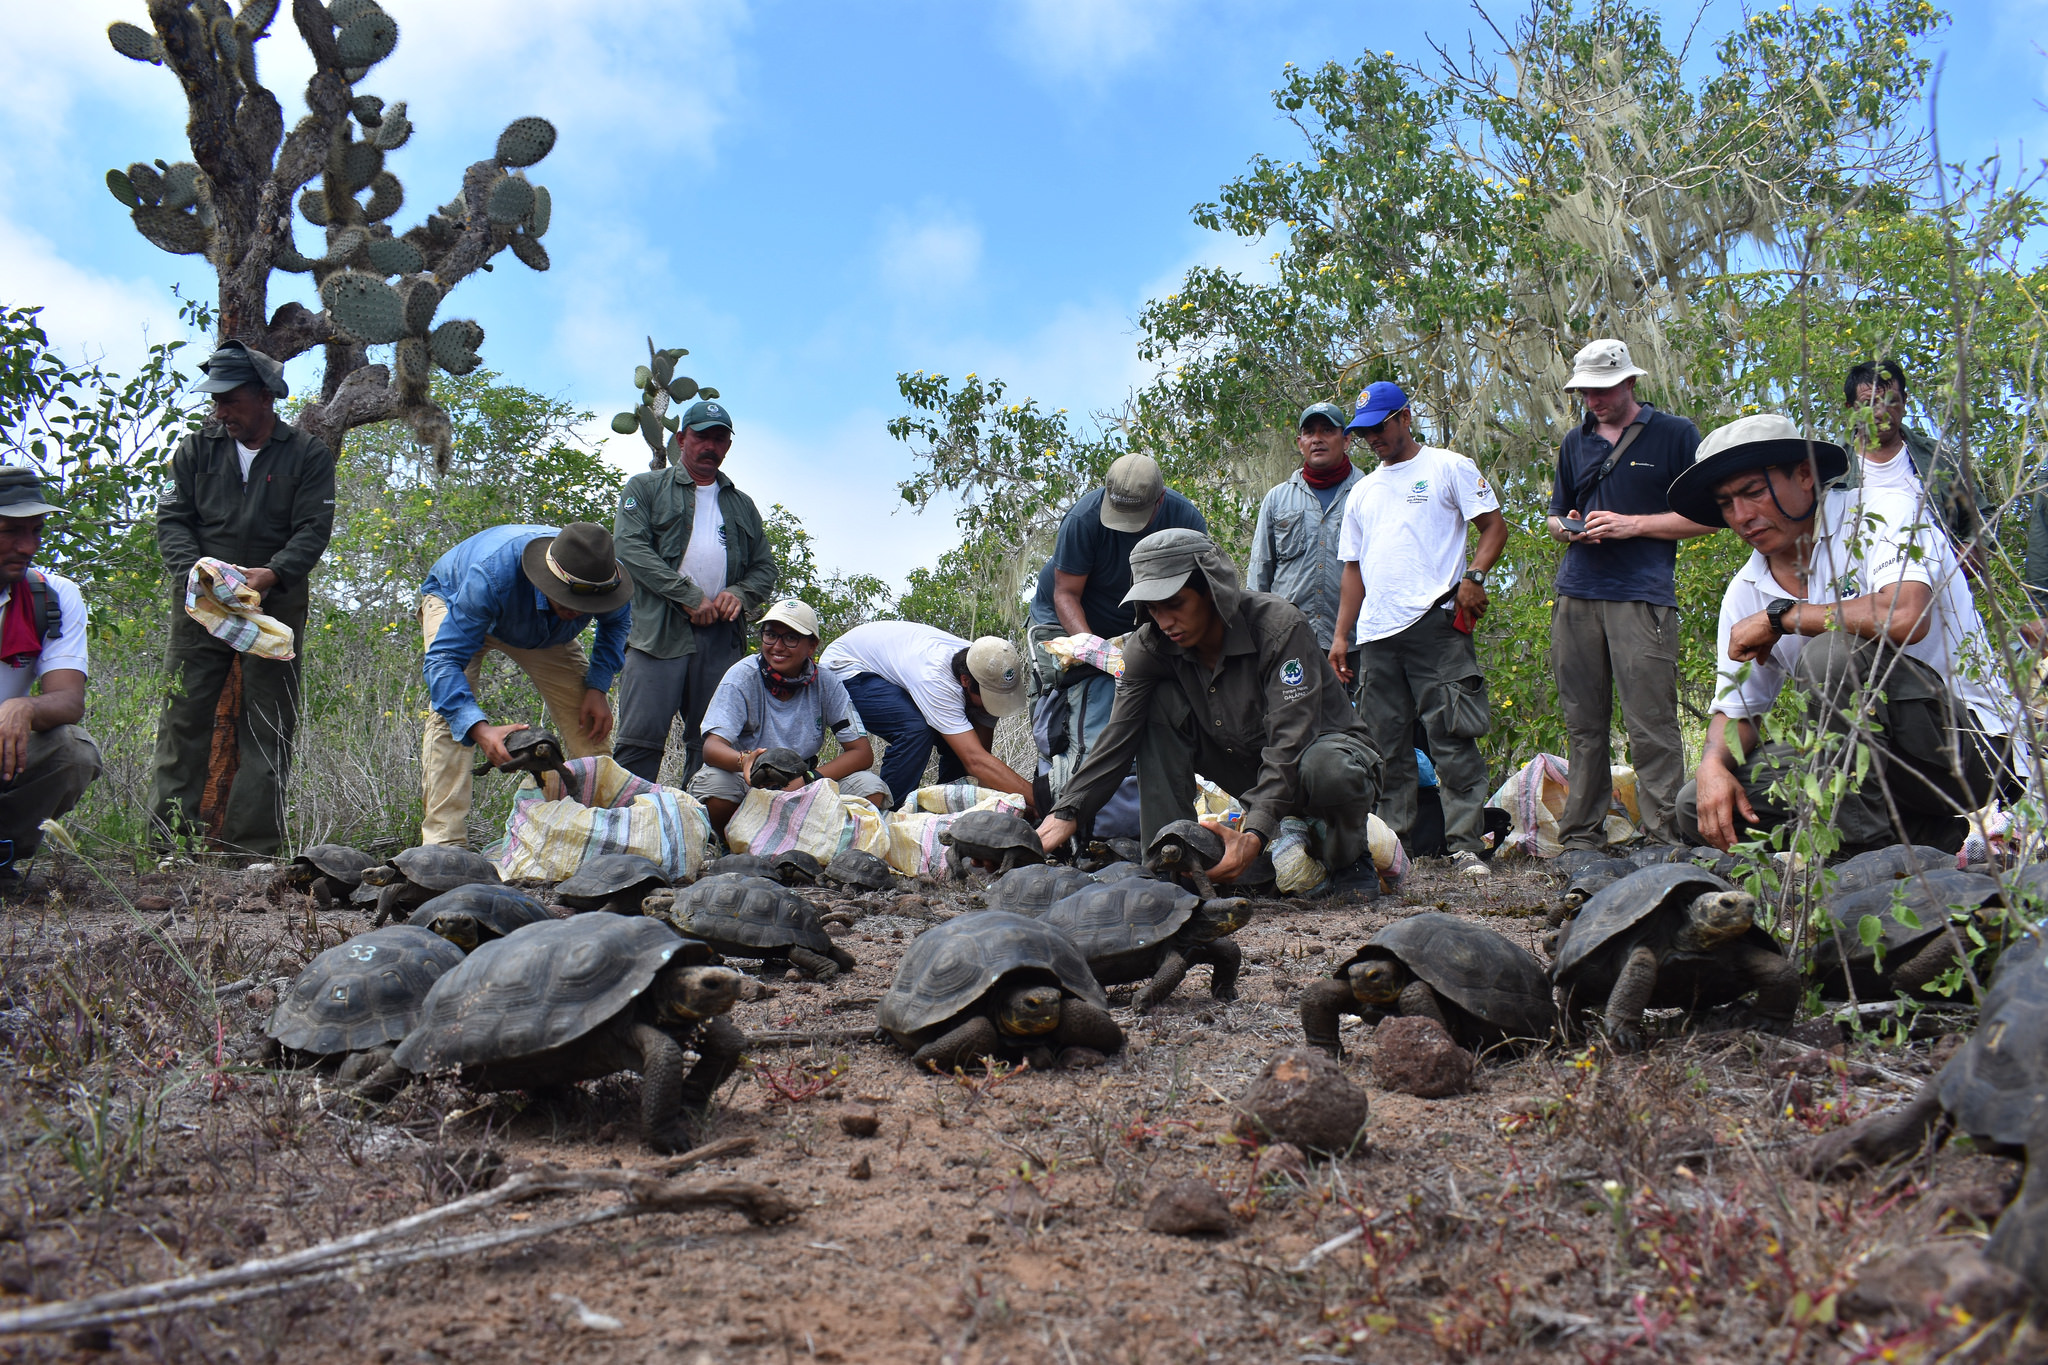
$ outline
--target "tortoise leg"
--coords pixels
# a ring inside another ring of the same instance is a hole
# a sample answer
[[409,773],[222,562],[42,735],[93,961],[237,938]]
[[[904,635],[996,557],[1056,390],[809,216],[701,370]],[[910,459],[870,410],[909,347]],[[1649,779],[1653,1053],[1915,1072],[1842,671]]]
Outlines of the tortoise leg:
[[391,1098],[411,1080],[410,1075],[390,1059],[396,1046],[387,1046],[359,1056],[382,1059],[354,1086],[353,1092],[356,1097],[372,1103],[381,1103]]
[[1176,949],[1169,947],[1162,951],[1154,974],[1136,1002],[1136,1009],[1141,1015],[1167,1000],[1184,980],[1190,965],[1188,958]]
[[1015,849],[1008,849],[1004,853],[993,877],[1000,877],[1015,869],[1020,859],[1020,853]]
[[1946,932],[1930,942],[1891,974],[1892,983],[1896,990],[1909,994],[1917,994],[1942,974],[1959,962],[1954,944]]
[[830,958],[800,946],[792,946],[788,952],[789,960],[810,979],[827,982],[839,975],[841,969],[838,963]]
[[718,1015],[700,1025],[691,1045],[698,1054],[699,1061],[682,1080],[680,1088],[681,1117],[692,1139],[709,1127],[709,1109],[715,1093],[736,1070],[743,1055],[746,1041],[744,1032],[727,1017]]
[[326,878],[318,878],[311,884],[310,892],[316,911],[322,914],[331,913],[334,897]]
[[683,1091],[684,1051],[668,1033],[647,1023],[635,1023],[630,1030],[630,1040],[641,1053],[642,1101],[645,1140],[651,1149],[663,1155],[687,1149],[690,1145],[683,1121]]
[[963,860],[955,848],[948,844],[945,853],[945,859],[949,880],[965,880],[967,875]]
[[910,1059],[915,1066],[944,1073],[949,1072],[978,1058],[996,1056],[1000,1051],[1001,1039],[994,1023],[984,1015],[973,1015],[948,1032],[917,1050]]
[[1069,997],[1061,1002],[1061,1023],[1048,1040],[1059,1055],[1062,1066],[1096,1065],[1101,1058],[1121,1051],[1125,1041],[1124,1033],[1108,1012],[1080,999]]
[[1403,1016],[1428,1018],[1442,1026],[1448,1035],[1451,1031],[1450,1023],[1435,992],[1426,982],[1414,980],[1401,990],[1397,1005],[1397,1012]]
[[2039,1297],[2048,1285],[2048,1172],[2043,1169],[2044,1152],[2039,1160],[2031,1146],[2027,1153],[2025,1177],[2020,1191],[1999,1217],[1984,1250],[1986,1257],[2019,1275]]
[[346,1056],[336,1071],[336,1081],[343,1086],[354,1085],[388,1064],[395,1050],[395,1044],[386,1044],[379,1047],[351,1053]]
[[1738,945],[1744,973],[1755,985],[1755,1012],[1762,1027],[1774,1029],[1788,1027],[1796,1015],[1803,995],[1804,985],[1800,972],[1788,958],[1755,945]]
[[1230,1002],[1238,998],[1236,985],[1241,969],[1243,954],[1241,947],[1231,939],[1219,939],[1205,946],[1201,956],[1211,965],[1211,996],[1219,1001]]
[[1947,1121],[1939,1101],[1939,1076],[1929,1079],[1913,1099],[1904,1105],[1828,1133],[1807,1147],[1797,1162],[1809,1178],[1820,1179],[1844,1176],[1889,1164],[1918,1152],[1931,1138],[1938,1142],[1946,1137]]
[[381,927],[404,912],[399,898],[407,888],[403,882],[381,888],[376,903],[376,908],[372,928]]
[[1346,982],[1334,979],[1325,979],[1311,983],[1301,994],[1300,1011],[1305,1040],[1310,1047],[1320,1049],[1336,1060],[1342,1061],[1343,1055],[1339,1034],[1340,1017],[1346,1013],[1358,1013],[1352,991]]
[[1628,1050],[1640,1049],[1642,1016],[1655,987],[1658,963],[1656,952],[1647,945],[1639,945],[1630,952],[1608,998],[1603,1019],[1606,1032],[1616,1046]]
[[843,972],[851,972],[857,969],[858,962],[851,953],[835,945],[828,949],[827,954],[836,966]]

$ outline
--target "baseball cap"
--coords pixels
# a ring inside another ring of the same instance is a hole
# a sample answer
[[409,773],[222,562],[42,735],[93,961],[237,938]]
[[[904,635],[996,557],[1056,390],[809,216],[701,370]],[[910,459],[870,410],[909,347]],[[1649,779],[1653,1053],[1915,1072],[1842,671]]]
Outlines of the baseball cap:
[[1108,471],[1100,513],[1102,523],[1109,529],[1126,532],[1142,531],[1149,525],[1165,489],[1163,478],[1155,460],[1148,455],[1133,453],[1117,458]]
[[283,377],[282,365],[267,354],[255,350],[238,341],[227,341],[199,365],[205,377],[195,385],[193,392],[226,393],[251,383],[260,383],[275,397],[289,397],[289,388]]
[[1358,430],[1378,425],[1394,414],[1408,407],[1409,400],[1403,389],[1388,380],[1371,383],[1359,396],[1355,412],[1347,429]]
[[1213,541],[1203,533],[1186,528],[1171,528],[1148,536],[1134,548],[1129,562],[1133,579],[1132,586],[1122,600],[1124,604],[1159,602],[1173,597],[1187,582],[1205,555],[1216,550]]
[[781,599],[772,604],[762,617],[760,624],[764,625],[771,621],[779,623],[815,640],[821,635],[816,613],[809,605],[798,599]]
[[1617,339],[1600,339],[1589,343],[1575,355],[1573,374],[1564,386],[1568,390],[1611,387],[1631,377],[1644,376],[1648,373],[1634,365],[1626,343]]
[[734,428],[728,412],[716,401],[702,400],[692,404],[683,414],[680,424],[682,429],[701,431],[722,427],[729,431]]
[[41,480],[36,471],[26,466],[0,466],[0,517],[23,518],[58,513],[63,509],[44,501]]
[[969,646],[967,662],[969,672],[978,685],[984,709],[998,719],[1022,711],[1026,703],[1021,658],[1013,645],[1001,637],[985,636],[977,639]]
[[1311,417],[1321,416],[1341,431],[1347,427],[1347,416],[1337,404],[1329,402],[1321,402],[1312,405],[1303,410],[1297,426],[1298,430],[1304,428]]

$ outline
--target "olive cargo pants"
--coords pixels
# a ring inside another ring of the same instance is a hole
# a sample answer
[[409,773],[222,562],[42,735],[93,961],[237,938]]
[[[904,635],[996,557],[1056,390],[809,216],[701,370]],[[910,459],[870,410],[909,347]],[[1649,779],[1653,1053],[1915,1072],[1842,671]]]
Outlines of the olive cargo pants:
[[1438,604],[1401,632],[1359,645],[1356,706],[1383,764],[1377,814],[1405,842],[1413,830],[1418,811],[1419,781],[1412,731],[1419,716],[1428,737],[1444,814],[1446,848],[1452,853],[1482,853],[1488,772],[1476,740],[1487,728],[1485,685],[1472,637],[1452,626],[1453,612]]
[[1569,742],[1570,793],[1558,830],[1564,848],[1598,849],[1605,844],[1605,822],[1612,798],[1611,728],[1617,693],[1636,776],[1641,831],[1656,843],[1676,843],[1673,815],[1678,793],[1686,777],[1677,708],[1678,626],[1676,608],[1641,602],[1580,599],[1559,595],[1553,610],[1551,659]]
[[102,760],[94,739],[79,725],[64,725],[30,735],[23,765],[10,782],[0,782],[0,840],[11,841],[12,856],[19,857],[34,853],[43,838],[41,822],[59,818],[70,811],[102,770]]

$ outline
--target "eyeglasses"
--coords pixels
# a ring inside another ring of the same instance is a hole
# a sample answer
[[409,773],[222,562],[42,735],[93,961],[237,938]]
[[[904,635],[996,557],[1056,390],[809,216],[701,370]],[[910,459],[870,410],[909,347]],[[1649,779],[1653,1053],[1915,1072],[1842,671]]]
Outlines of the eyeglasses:
[[764,642],[788,646],[799,644],[808,640],[812,637],[791,632],[775,625],[763,626],[761,635]]

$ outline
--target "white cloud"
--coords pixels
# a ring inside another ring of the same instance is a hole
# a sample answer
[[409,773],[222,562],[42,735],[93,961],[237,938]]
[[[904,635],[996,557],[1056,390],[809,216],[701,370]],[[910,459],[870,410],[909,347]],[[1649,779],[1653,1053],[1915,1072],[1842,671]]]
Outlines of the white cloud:
[[1155,50],[1163,33],[1185,7],[1185,0],[1017,0],[1014,23],[1016,41],[1022,59],[1057,76],[1096,80]]
[[132,372],[146,352],[147,342],[182,339],[186,332],[167,289],[159,282],[146,279],[121,279],[87,270],[63,258],[51,242],[23,229],[9,217],[0,216],[0,259],[8,263],[1,302],[13,307],[42,305],[40,323],[56,349],[69,361],[103,361],[116,372]]
[[926,204],[915,216],[892,211],[885,215],[876,261],[882,281],[897,294],[919,299],[942,299],[956,294],[975,282],[981,260],[982,234],[976,225],[951,211]]

